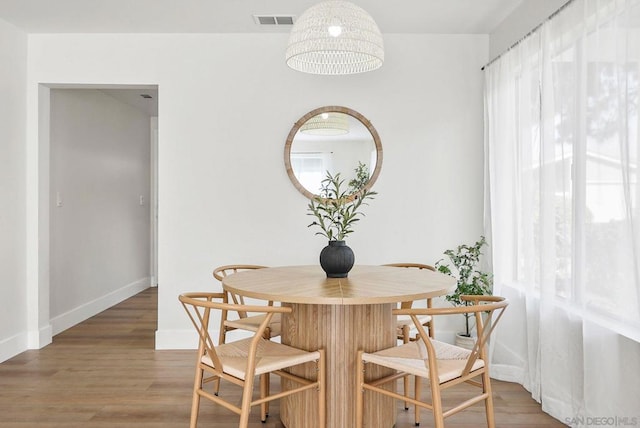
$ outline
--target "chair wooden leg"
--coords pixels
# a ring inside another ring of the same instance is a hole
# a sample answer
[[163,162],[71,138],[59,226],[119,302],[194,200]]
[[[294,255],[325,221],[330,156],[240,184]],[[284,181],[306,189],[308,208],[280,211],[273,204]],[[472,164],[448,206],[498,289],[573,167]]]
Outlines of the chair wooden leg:
[[[405,375],[403,379],[404,395],[406,398],[409,394],[409,375]],[[409,409],[409,404],[406,400],[404,406],[405,411]]]
[[[226,339],[226,331],[227,331],[225,327],[222,327],[220,331],[218,344],[224,344]],[[214,393],[214,395],[218,396],[219,394],[220,387],[221,383],[221,379],[219,377],[218,379],[213,382],[215,382],[215,386],[213,387]]]
[[[268,394],[268,390],[269,374],[261,374],[260,377],[260,399],[265,398]],[[268,415],[268,411],[267,404],[269,402],[265,402],[260,405],[261,409],[261,422],[265,423]]]
[[[263,420],[262,421],[264,422],[269,413],[269,408],[270,402],[266,402],[262,407]],[[270,327],[267,326],[263,334],[263,336],[266,340],[270,340],[271,338],[271,332]],[[266,395],[267,397],[270,393],[270,385],[269,374],[266,374]]]
[[363,386],[364,382],[364,366],[362,358],[363,351],[359,350],[357,354],[357,365],[356,369],[357,381],[356,411],[356,428],[362,428],[363,424],[363,400],[364,390]]
[[[199,410],[200,399],[200,395],[198,392],[202,387],[203,374],[203,370],[198,366],[196,369],[194,384],[191,413],[190,424],[190,428],[196,428]],[[217,382],[220,382],[219,378]]]
[[247,373],[246,378],[244,383],[242,401],[240,419],[239,428],[248,428],[249,417],[251,410],[251,405],[253,389],[253,373]]
[[[418,376],[414,376],[414,382],[415,386],[414,393],[414,398],[419,401],[421,398],[421,383],[422,379]],[[414,409],[414,416],[415,426],[419,426],[420,424],[420,413],[421,409],[422,408],[415,404]]]
[[493,404],[492,393],[490,378],[488,371],[485,371],[482,375],[483,391],[488,395],[485,401],[485,407],[487,423],[488,428],[495,428],[494,408]]
[[318,375],[317,379],[319,383],[318,392],[318,406],[319,424],[319,428],[326,428],[326,365],[325,352],[323,348],[320,352],[320,357],[318,361]]
[[[266,396],[269,396],[270,394],[270,374],[268,373],[267,372],[265,380],[266,392]],[[267,401],[265,404],[265,416],[268,417],[269,415],[269,411],[270,401]]]
[[[430,319],[426,324],[428,330],[428,334],[431,339],[435,338],[434,325],[434,318],[432,315]],[[431,309],[432,307],[433,309],[433,302],[431,298],[427,298],[427,308]]]
[[[410,339],[410,326],[405,324],[402,328],[403,338],[403,343],[405,344],[409,343]],[[404,393],[405,397],[409,397],[409,375],[405,375],[403,379],[404,389]],[[405,401],[404,406],[405,410],[409,410],[409,403]]]
[[443,409],[441,399],[441,394],[439,385],[437,380],[430,379],[430,384],[432,396],[433,415],[434,419],[434,424],[435,428],[444,428],[444,424]]

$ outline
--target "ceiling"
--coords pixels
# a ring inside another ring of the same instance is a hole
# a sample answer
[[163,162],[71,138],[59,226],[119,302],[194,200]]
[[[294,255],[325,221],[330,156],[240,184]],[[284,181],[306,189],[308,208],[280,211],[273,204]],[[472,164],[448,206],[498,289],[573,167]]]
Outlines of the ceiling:
[[[296,17],[319,0],[87,0],[0,0],[0,18],[30,33],[237,33],[288,32],[292,26],[282,25],[257,25],[252,15],[292,15]],[[383,33],[441,33],[490,34],[524,0],[352,0],[372,15]]]

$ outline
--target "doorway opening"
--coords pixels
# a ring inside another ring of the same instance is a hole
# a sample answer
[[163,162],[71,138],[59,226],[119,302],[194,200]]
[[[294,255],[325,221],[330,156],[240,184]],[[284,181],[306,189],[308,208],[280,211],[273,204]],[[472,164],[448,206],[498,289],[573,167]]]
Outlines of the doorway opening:
[[38,323],[47,322],[51,337],[150,287],[157,286],[157,195],[158,85],[49,85],[41,88],[40,105],[39,148],[40,152],[39,213],[41,227],[39,231],[40,241],[48,244],[40,246],[39,270],[49,275],[40,275],[39,302],[48,297],[48,307],[40,306]]

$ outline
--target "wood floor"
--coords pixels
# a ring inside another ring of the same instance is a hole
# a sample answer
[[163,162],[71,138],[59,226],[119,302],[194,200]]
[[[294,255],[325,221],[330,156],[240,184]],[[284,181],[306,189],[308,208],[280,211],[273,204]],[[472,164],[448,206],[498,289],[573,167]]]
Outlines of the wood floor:
[[[0,364],[0,428],[41,428],[121,428],[128,427],[153,428],[188,427],[194,365],[194,351],[154,351],[154,338],[156,325],[157,289],[149,289],[54,337],[52,344],[40,350],[30,350]],[[545,428],[566,426],[541,411],[540,407],[520,385],[493,381],[497,424],[498,428]],[[208,402],[202,402],[199,427],[237,428],[237,416],[227,410]],[[475,428],[485,426],[483,406],[477,406],[447,419],[447,428]],[[258,408],[253,411],[251,427],[282,428],[278,415],[277,402],[272,405],[271,414],[266,424],[260,422]],[[399,402],[396,428],[413,427],[413,411],[404,411]],[[452,388],[445,396],[458,399],[466,394],[466,386]],[[422,427],[433,426],[429,413],[422,412]],[[277,379],[272,386],[272,390],[279,388]],[[426,387],[423,396],[429,393]]]

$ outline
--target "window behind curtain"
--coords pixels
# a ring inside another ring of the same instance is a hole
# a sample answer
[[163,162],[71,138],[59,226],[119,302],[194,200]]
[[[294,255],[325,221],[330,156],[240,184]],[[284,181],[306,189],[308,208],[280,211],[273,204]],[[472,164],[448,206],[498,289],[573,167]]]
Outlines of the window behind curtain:
[[489,185],[488,204],[495,293],[510,298],[511,304],[491,343],[493,372],[497,378],[521,383],[541,402],[544,410],[572,427],[592,426],[588,418],[637,417],[640,388],[640,210],[638,203],[639,92],[640,60],[640,0],[573,0],[559,13],[485,69],[485,126]]
[[491,211],[508,210],[514,218],[511,232],[497,231],[508,236],[513,252],[505,257],[512,260],[513,269],[508,270],[509,281],[528,291],[553,295],[557,302],[578,311],[584,311],[610,325],[616,325],[627,334],[640,338],[640,232],[637,177],[639,136],[638,121],[640,62],[640,7],[637,3],[621,14],[622,1],[587,2],[587,21],[572,25],[570,15],[549,23],[541,34],[534,34],[501,65],[500,84],[488,82],[488,87],[502,86],[501,95],[488,93],[487,98],[497,100],[507,108],[494,110],[502,115],[489,130],[489,135],[507,132],[510,137],[503,143],[489,143],[499,162],[511,162],[509,166],[492,166],[496,180],[513,180],[509,195],[492,188],[501,201]]

